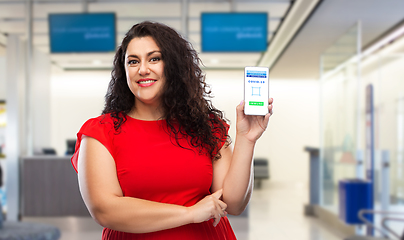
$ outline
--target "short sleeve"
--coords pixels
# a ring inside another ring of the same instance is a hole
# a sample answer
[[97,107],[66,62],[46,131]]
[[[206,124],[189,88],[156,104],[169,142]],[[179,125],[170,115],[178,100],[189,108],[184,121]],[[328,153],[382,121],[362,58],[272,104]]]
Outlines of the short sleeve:
[[[222,148],[226,142],[228,138],[228,133],[230,126],[230,125],[225,122],[226,121],[220,119],[221,124],[217,123],[214,123],[214,126],[213,135],[219,139],[221,140],[218,143],[218,150],[214,152],[214,155],[216,155]],[[224,133],[222,130],[220,127],[220,126],[222,123],[224,127]]]
[[77,134],[77,138],[75,147],[75,151],[71,159],[72,166],[73,166],[76,172],[78,172],[78,162],[79,152],[83,135],[88,136],[94,138],[104,145],[111,154],[111,156],[113,152],[111,135],[113,135],[114,129],[112,120],[108,122],[108,118],[105,116],[101,116],[99,117],[90,119],[85,122]]

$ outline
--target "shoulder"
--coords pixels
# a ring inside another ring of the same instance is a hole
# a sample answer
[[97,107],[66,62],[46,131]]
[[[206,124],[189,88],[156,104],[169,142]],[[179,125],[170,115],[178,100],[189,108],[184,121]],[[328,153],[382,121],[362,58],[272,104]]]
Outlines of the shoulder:
[[104,114],[97,117],[91,118],[86,121],[81,128],[80,132],[81,131],[91,130],[108,129],[113,129],[114,125],[114,121],[112,116],[110,115],[112,114]]
[[113,151],[112,140],[114,136],[114,127],[113,120],[110,114],[106,114],[97,117],[88,119],[82,126],[77,134],[77,138],[76,143],[75,152],[72,157],[71,160],[73,166],[77,173],[77,164],[78,160],[79,150],[81,146],[81,141],[83,138],[83,136],[87,136],[93,138],[97,140],[107,148],[112,155]]

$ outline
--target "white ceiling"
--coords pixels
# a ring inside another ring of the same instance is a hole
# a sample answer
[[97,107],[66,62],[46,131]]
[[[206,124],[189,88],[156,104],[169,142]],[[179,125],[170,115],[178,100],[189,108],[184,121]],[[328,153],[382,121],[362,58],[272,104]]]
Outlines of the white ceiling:
[[[188,2],[188,9],[187,13],[188,21],[188,39],[197,51],[201,52],[200,42],[200,13],[205,12],[269,12],[269,18],[268,41],[270,42],[281,23],[293,1],[287,0],[192,0],[185,1],[181,0],[170,0],[150,1],[134,0],[130,1],[120,0],[75,0],[33,0],[33,46],[41,51],[49,53],[49,41],[47,16],[51,13],[79,13],[84,11],[93,12],[115,12],[117,19],[117,43],[121,41],[125,33],[133,24],[146,20],[156,21],[164,23],[183,33],[182,22],[184,2]],[[26,1],[16,0],[12,1],[0,0],[0,35],[17,34],[26,39],[27,26],[26,19]],[[51,54],[51,58],[54,64],[64,69],[110,69],[112,65],[113,53],[105,54],[98,53],[96,54]],[[231,69],[238,69],[257,65],[263,53],[200,53],[200,57],[206,68]]]
[[270,75],[271,78],[293,79],[318,79],[320,71],[320,55],[328,48],[343,34],[359,20],[362,27],[361,41],[363,48],[370,44],[394,26],[404,20],[404,0],[324,0],[318,2],[316,9],[312,12],[311,16],[306,19],[306,23],[302,25],[300,30],[295,36],[271,70]]

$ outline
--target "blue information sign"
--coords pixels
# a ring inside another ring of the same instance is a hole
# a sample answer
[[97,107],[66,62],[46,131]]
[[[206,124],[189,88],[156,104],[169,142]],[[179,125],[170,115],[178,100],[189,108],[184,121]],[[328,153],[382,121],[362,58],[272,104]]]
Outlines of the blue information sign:
[[116,38],[115,13],[86,13],[84,14],[49,14],[49,25],[50,49],[52,53],[84,52],[106,52],[115,51],[116,47]]
[[202,13],[201,18],[202,51],[207,52],[258,52],[267,50],[268,20],[268,14],[266,13]]

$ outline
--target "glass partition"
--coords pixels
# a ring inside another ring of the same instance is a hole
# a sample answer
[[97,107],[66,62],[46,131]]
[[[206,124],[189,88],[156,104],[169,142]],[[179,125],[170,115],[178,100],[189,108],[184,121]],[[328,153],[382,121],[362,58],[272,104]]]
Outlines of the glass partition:
[[[404,82],[403,78],[404,74],[404,39],[394,43],[395,47],[390,46],[391,50],[382,51],[363,62],[363,85],[372,84],[375,90],[375,149],[376,153],[375,169],[375,173],[377,184],[375,188],[376,204],[381,208],[383,197],[383,190],[386,190],[388,204],[385,210],[400,210],[404,213]],[[387,165],[383,161],[388,163]]]
[[350,59],[358,54],[359,35],[359,24],[360,23],[356,24],[347,31],[322,54],[321,59],[321,66],[322,68],[321,71],[323,75],[332,70],[335,70],[338,66],[343,65]]
[[[321,181],[320,186],[321,206],[338,216],[339,211],[338,192],[338,184],[340,180],[350,178],[365,178],[366,152],[367,117],[366,112],[366,89],[368,85],[373,85],[374,129],[374,160],[373,164],[374,186],[374,210],[388,211],[397,213],[404,212],[404,75],[404,37],[391,41],[377,51],[367,56],[361,57],[360,48],[360,23],[348,30],[348,31],[328,49],[321,55],[321,74],[320,137]],[[402,234],[402,222],[389,222],[389,226]],[[380,227],[381,216],[376,214],[374,223]]]
[[358,92],[359,70],[359,58],[356,58],[359,41],[359,23],[351,28],[321,55],[321,104],[320,108],[321,124],[321,150],[322,180],[320,192],[321,206],[338,215],[338,183],[340,179],[352,178],[356,178],[357,165],[356,154],[358,146],[357,132],[358,120]]

